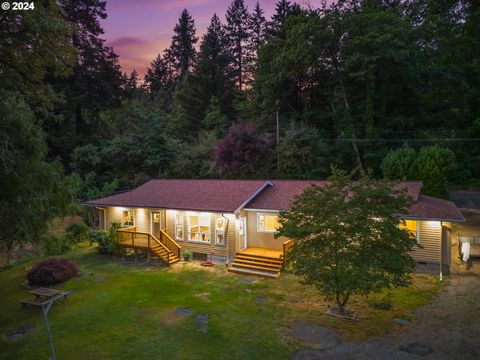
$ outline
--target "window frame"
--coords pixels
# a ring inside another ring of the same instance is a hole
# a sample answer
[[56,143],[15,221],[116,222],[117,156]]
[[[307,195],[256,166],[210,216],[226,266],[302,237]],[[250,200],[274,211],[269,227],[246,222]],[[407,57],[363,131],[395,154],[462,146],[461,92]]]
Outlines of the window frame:
[[[226,244],[226,228],[229,220],[222,216],[220,216],[215,218],[215,233],[214,244],[217,246],[225,246]],[[218,242],[218,236],[219,232],[222,232],[223,234],[223,241],[221,242],[222,243]],[[218,228],[218,222],[220,219],[223,223],[223,228],[221,229]]]
[[[415,221],[416,228],[415,231],[415,238],[417,242],[417,244],[420,244],[420,221],[415,219],[401,219],[401,221]],[[401,222],[399,225],[400,229],[401,224]],[[411,230],[408,231],[412,232]],[[407,228],[406,230],[408,230]]]
[[274,234],[277,230],[278,229],[272,230],[265,230],[267,229],[262,230],[259,226],[260,222],[259,220],[260,216],[272,216],[277,217],[277,224],[279,215],[278,213],[271,213],[261,212],[257,212],[256,217],[256,229],[258,233],[265,233]]
[[[121,224],[122,228],[126,228],[130,227],[135,226],[135,209],[122,209],[122,217]],[[132,224],[125,224],[124,221],[125,218],[124,213],[127,212],[128,212],[132,214],[131,217]]]
[[[175,240],[182,241],[184,241],[184,232],[185,234],[184,227],[184,214],[180,212],[179,213],[175,213],[175,219],[174,230]],[[181,228],[181,232],[182,236],[180,238],[178,235],[178,231],[179,227]],[[179,223],[178,221],[180,218],[181,222]]]
[[[212,233],[211,218],[211,214],[207,214],[203,213],[193,214],[195,213],[189,214],[187,212],[187,242],[202,244],[212,244]],[[198,225],[197,224],[198,229],[199,239],[201,238],[200,234],[208,234],[209,238],[209,240],[208,241],[196,240],[192,240],[190,239],[191,233],[190,218],[192,217],[195,216],[199,218]],[[204,232],[200,231],[200,217],[204,216],[202,217],[208,217],[208,232]]]

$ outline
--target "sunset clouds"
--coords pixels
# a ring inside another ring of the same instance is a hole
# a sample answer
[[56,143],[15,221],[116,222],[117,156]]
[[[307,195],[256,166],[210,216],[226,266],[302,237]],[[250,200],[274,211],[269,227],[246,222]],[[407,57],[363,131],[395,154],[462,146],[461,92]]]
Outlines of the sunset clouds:
[[[182,10],[186,7],[194,18],[197,31],[197,36],[201,36],[209,24],[211,16],[216,12],[224,22],[224,15],[229,4],[230,0],[107,0],[107,6],[108,18],[102,22],[105,32],[104,36],[108,45],[113,47],[115,51],[119,56],[123,71],[129,73],[135,69],[142,78],[151,61],[160,53],[169,46],[174,27]],[[276,0],[259,0],[268,17],[274,12]],[[244,0],[250,10],[254,7],[256,0]],[[312,0],[308,2],[313,7],[320,6],[321,0]]]

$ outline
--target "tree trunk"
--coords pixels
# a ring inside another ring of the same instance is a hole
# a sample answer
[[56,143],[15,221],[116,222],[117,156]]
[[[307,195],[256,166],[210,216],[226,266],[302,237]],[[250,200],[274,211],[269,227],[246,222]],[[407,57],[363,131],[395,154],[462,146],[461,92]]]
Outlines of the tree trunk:
[[350,124],[352,129],[352,147],[355,154],[357,166],[359,169],[360,173],[363,177],[366,173],[360,153],[360,152],[357,145],[356,138],[356,133],[350,110],[350,108],[343,82],[341,82],[343,97],[344,104],[348,114],[350,120]]

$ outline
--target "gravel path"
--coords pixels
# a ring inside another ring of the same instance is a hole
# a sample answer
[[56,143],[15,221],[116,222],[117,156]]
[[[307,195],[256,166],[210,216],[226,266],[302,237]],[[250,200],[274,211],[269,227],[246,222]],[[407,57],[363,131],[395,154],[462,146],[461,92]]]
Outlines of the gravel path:
[[[452,275],[449,286],[442,290],[435,302],[418,310],[414,321],[404,327],[404,331],[400,333],[370,342],[354,343],[344,343],[334,348],[325,351],[311,350],[304,350],[295,354],[291,359],[298,360],[362,360],[385,359],[391,360],[416,359],[463,360],[480,360],[480,273]],[[433,353],[424,357],[404,352],[399,350],[400,345],[407,343],[418,343],[433,349]]]

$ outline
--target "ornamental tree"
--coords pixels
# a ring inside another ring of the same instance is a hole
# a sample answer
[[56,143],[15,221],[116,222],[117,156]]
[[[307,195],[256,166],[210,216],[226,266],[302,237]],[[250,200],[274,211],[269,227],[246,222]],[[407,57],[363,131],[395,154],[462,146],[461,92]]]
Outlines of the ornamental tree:
[[330,182],[325,185],[312,185],[294,199],[290,208],[280,213],[280,227],[275,237],[284,236],[296,241],[292,253],[292,269],[294,274],[301,277],[303,283],[313,285],[329,300],[335,300],[340,314],[344,314],[346,305],[351,296],[357,294],[365,296],[372,292],[377,292],[385,288],[408,285],[415,263],[409,254],[416,241],[409,233],[398,226],[400,222],[399,214],[405,214],[412,202],[400,185],[383,180],[375,180],[367,176],[355,181],[344,173],[335,170]]

